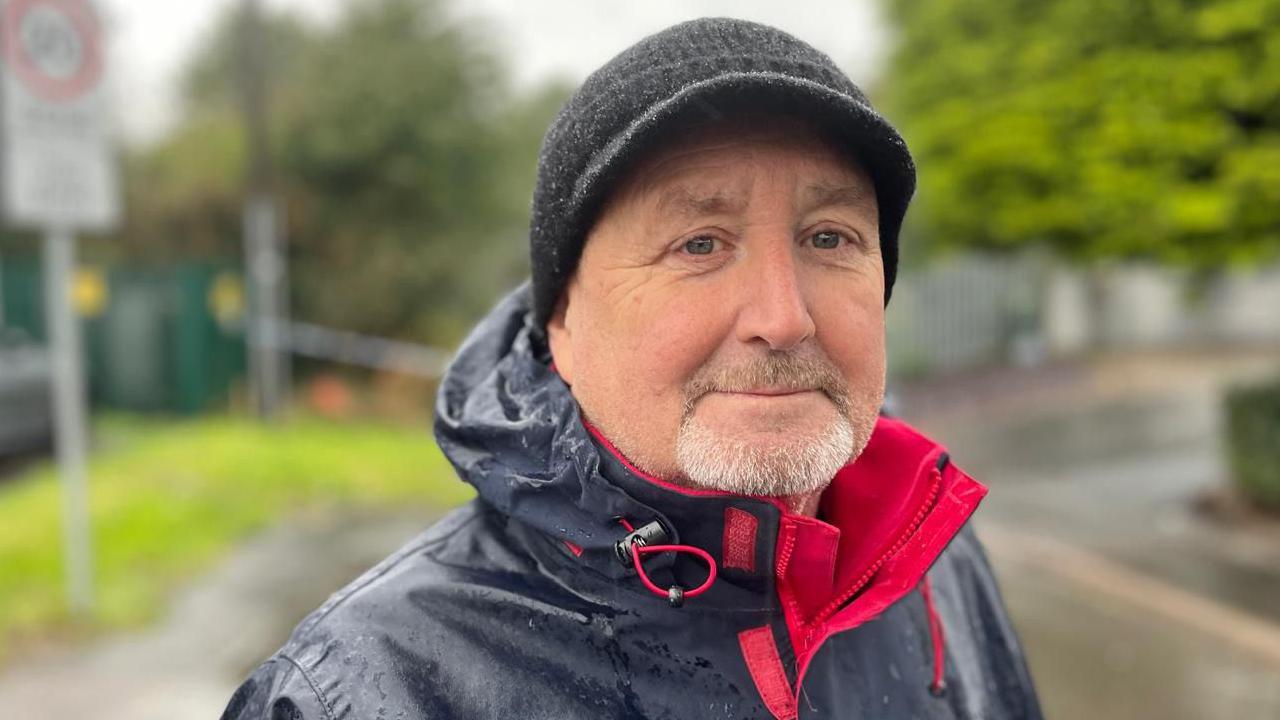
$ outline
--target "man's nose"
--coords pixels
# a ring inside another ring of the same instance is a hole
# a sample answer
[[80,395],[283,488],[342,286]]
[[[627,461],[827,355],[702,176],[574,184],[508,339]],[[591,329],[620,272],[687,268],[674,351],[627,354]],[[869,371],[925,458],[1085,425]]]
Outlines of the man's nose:
[[740,289],[742,301],[738,322],[738,336],[740,341],[748,343],[763,341],[773,350],[787,350],[797,346],[814,335],[816,327],[808,308],[792,247],[793,243],[789,237],[778,239],[759,252],[753,254],[752,261],[745,264],[746,276]]

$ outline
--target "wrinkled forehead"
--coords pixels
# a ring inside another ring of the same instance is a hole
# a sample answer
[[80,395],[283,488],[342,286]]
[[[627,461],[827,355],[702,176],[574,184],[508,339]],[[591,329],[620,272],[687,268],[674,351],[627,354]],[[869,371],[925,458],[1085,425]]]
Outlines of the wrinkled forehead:
[[745,179],[706,170],[716,165],[699,160],[742,157],[761,148],[782,151],[797,157],[813,159],[814,176],[807,179],[800,191],[814,196],[841,195],[841,200],[866,206],[875,213],[875,191],[873,183],[860,160],[843,144],[837,142],[819,126],[803,118],[778,113],[746,112],[727,117],[702,117],[676,123],[625,169],[602,208],[601,217],[623,202],[641,200],[659,210],[694,207],[699,203],[726,204],[741,200],[741,184]]

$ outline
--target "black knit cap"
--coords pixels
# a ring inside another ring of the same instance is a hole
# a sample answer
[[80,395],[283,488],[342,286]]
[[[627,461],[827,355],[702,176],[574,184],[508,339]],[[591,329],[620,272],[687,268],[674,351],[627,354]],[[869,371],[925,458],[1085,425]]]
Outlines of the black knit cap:
[[530,235],[535,327],[543,329],[580,258],[585,239],[610,192],[637,158],[678,120],[693,114],[712,116],[736,108],[775,111],[811,121],[862,163],[875,185],[879,209],[879,230],[885,277],[885,303],[889,301],[897,270],[899,230],[915,186],[915,167],[905,143],[893,127],[873,109],[863,92],[824,54],[793,36],[771,27],[735,19],[709,18],[682,23],[643,39],[591,74],[553,120],[542,143],[532,209]]

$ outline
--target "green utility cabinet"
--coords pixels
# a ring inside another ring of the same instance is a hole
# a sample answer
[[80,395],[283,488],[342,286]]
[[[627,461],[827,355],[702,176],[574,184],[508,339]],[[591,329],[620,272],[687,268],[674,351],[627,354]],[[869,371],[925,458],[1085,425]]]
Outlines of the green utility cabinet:
[[[238,273],[229,266],[215,263],[185,263],[155,268],[84,266],[78,268],[72,296],[82,320],[85,355],[91,400],[96,407],[188,414],[203,412],[225,402],[234,383],[245,374],[241,289]],[[23,330],[35,340],[43,343],[43,290],[39,262],[35,257],[0,256],[0,306],[3,325]]]

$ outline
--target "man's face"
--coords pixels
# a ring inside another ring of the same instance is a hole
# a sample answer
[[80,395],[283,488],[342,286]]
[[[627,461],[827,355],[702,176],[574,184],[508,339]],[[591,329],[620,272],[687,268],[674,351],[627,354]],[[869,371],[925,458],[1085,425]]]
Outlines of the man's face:
[[701,126],[650,155],[634,168],[609,201],[587,239],[577,271],[568,284],[548,328],[552,356],[587,418],[634,464],[653,475],[688,485],[761,495],[792,496],[822,489],[840,467],[861,452],[869,438],[884,395],[884,280],[874,188],[866,173],[797,121],[758,118],[752,122]]

